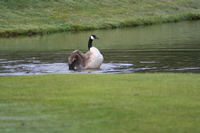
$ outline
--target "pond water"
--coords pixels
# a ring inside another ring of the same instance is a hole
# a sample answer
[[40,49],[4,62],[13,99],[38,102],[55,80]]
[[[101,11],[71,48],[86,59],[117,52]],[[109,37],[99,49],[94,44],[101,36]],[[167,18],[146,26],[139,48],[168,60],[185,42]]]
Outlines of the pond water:
[[[125,28],[110,30],[83,31],[79,32],[68,32],[45,35],[41,36],[41,35],[26,37],[0,38],[0,76],[11,75],[27,75],[36,74],[59,73],[135,73],[170,72],[185,72],[200,73],[200,21],[187,21],[183,22],[152,25],[150,26],[142,26],[130,28]],[[95,34],[101,39],[93,41],[93,46],[97,47],[100,50],[104,57],[104,61],[100,69],[96,70],[78,70],[74,71],[68,70],[67,60],[70,53],[76,49],[86,52],[88,40],[91,34]]]

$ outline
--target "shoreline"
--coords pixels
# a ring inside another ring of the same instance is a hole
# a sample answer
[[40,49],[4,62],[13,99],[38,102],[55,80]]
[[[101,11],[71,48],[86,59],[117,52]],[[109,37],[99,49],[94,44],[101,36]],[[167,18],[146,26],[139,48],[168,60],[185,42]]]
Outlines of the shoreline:
[[103,29],[110,29],[126,27],[133,27],[143,25],[149,25],[161,23],[165,23],[182,21],[187,20],[200,20],[200,10],[198,7],[200,6],[200,2],[193,0],[192,1],[186,0],[181,0],[183,1],[176,0],[172,2],[168,1],[155,0],[136,2],[129,2],[123,3],[123,0],[116,1],[114,4],[112,1],[102,1],[97,4],[93,3],[89,3],[89,0],[81,2],[73,1],[69,2],[63,1],[54,1],[48,2],[40,1],[37,3],[31,0],[24,1],[23,6],[19,3],[9,2],[2,2],[2,5],[0,5],[0,12],[5,12],[0,15],[0,37],[6,37],[23,35],[46,34],[58,32],[71,31],[83,31]]

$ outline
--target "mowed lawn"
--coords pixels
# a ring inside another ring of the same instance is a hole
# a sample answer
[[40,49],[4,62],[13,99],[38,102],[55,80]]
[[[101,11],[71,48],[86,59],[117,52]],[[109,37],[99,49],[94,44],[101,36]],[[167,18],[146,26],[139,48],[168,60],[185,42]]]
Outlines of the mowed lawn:
[[96,0],[0,0],[0,36],[14,36],[21,35],[44,34],[53,32],[70,31],[89,30],[102,29],[106,29],[122,27],[129,27],[141,25],[147,25],[170,22],[174,22],[186,20],[200,19],[200,0],[100,0],[102,1]]
[[196,133],[200,132],[200,95],[200,74],[187,74],[157,73],[155,74],[101,74],[97,75],[89,74],[71,74],[49,75],[17,76],[4,76],[0,77],[0,132],[3,133],[11,132],[16,133],[100,133],[172,133]]

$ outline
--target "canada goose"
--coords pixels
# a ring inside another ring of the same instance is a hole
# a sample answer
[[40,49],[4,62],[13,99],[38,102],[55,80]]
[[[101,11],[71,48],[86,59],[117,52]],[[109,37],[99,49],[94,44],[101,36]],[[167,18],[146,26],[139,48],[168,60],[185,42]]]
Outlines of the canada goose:
[[92,35],[89,37],[88,46],[88,50],[90,50],[86,53],[85,54],[78,50],[73,51],[71,55],[68,58],[69,70],[80,69],[96,69],[100,68],[101,65],[104,59],[102,55],[99,50],[95,47],[92,47],[92,41],[95,39],[99,39],[99,38],[95,36],[97,35]]

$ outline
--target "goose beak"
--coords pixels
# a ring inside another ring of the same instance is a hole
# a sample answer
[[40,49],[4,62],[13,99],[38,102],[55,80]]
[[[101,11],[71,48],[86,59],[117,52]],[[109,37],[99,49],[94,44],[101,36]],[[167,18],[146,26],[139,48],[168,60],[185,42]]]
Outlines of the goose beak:
[[100,39],[97,37],[95,37],[95,39]]

